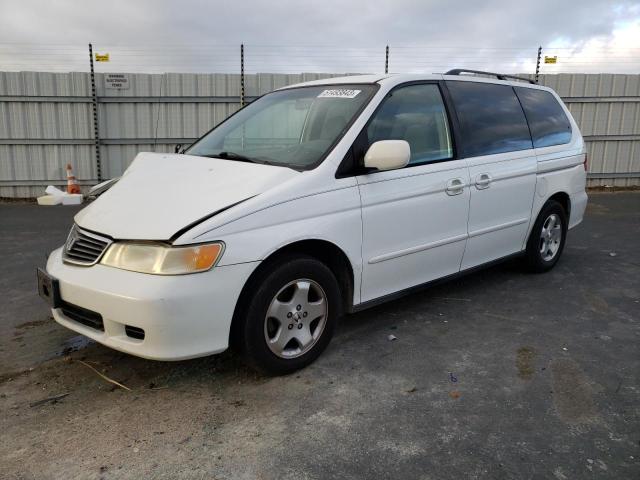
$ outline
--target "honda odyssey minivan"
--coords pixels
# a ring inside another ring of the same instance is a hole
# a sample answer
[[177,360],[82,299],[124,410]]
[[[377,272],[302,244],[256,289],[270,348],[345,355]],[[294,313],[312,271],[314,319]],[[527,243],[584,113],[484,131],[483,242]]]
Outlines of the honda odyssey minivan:
[[568,230],[581,222],[587,202],[585,145],[574,119],[554,91],[519,78],[494,74],[479,76],[455,69],[444,75],[374,75],[333,78],[291,86],[266,94],[225,120],[180,154],[140,153],[118,181],[76,215],[65,245],[50,254],[45,269],[38,272],[40,294],[49,301],[56,322],[117,350],[150,359],[178,360],[218,353],[233,345],[254,368],[270,373],[288,373],[310,364],[327,346],[340,316],[392,299],[427,284],[518,255],[532,272],[551,270],[561,256]]

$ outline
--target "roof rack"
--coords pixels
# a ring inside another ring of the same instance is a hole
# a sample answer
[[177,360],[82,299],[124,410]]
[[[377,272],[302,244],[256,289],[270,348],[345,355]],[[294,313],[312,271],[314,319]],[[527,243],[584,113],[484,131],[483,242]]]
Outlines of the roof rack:
[[483,71],[463,69],[453,69],[446,72],[445,75],[459,75],[463,73],[469,73],[485,75],[493,76],[500,80],[514,79],[526,82],[533,84],[536,84],[536,82],[532,80],[526,78],[513,75],[503,74]]

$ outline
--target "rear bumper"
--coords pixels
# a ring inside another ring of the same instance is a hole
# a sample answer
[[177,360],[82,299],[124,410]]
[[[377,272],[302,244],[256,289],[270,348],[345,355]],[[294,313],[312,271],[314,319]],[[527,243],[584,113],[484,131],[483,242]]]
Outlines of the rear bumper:
[[[60,307],[52,310],[54,319],[62,325],[117,350],[145,358],[159,360],[180,360],[222,352],[228,347],[230,325],[237,300],[245,282],[259,262],[255,262],[219,267],[203,273],[175,276],[165,276],[142,274],[99,265],[88,267],[70,266],[62,262],[60,248],[51,254],[47,263],[47,272],[59,280],[60,296],[64,302],[98,313],[103,319],[104,331],[83,324],[66,315]],[[127,335],[125,325],[144,330],[144,339],[140,340]]]
[[583,220],[588,200],[587,192],[583,190],[576,193],[571,194],[570,197],[571,210],[570,215],[569,224],[568,228],[572,228],[580,224]]

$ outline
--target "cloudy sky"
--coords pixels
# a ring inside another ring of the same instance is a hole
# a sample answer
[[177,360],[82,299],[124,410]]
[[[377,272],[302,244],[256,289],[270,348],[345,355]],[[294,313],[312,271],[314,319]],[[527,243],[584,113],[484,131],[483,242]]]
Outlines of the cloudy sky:
[[460,67],[511,72],[534,72],[537,46],[543,45],[543,56],[558,56],[556,65],[542,64],[542,72],[640,72],[640,1],[566,0],[507,1],[503,0],[466,1],[399,0],[380,2],[367,0],[307,2],[299,0],[260,1],[146,0],[33,0],[0,2],[0,70],[86,71],[88,67],[87,43],[92,42],[97,53],[110,53],[110,62],[95,65],[98,71],[149,71],[237,72],[239,68],[239,44],[245,43],[246,72],[384,72],[385,46],[390,45],[389,68],[390,72],[442,72],[449,68]]

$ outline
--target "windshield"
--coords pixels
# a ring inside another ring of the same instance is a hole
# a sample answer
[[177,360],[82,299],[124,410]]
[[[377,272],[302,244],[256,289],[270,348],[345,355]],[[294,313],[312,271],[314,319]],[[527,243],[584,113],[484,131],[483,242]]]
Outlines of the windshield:
[[296,88],[273,92],[258,99],[225,121],[203,137],[187,150],[186,154],[277,165],[303,169],[315,167],[321,161],[375,92],[375,85],[330,85]]

